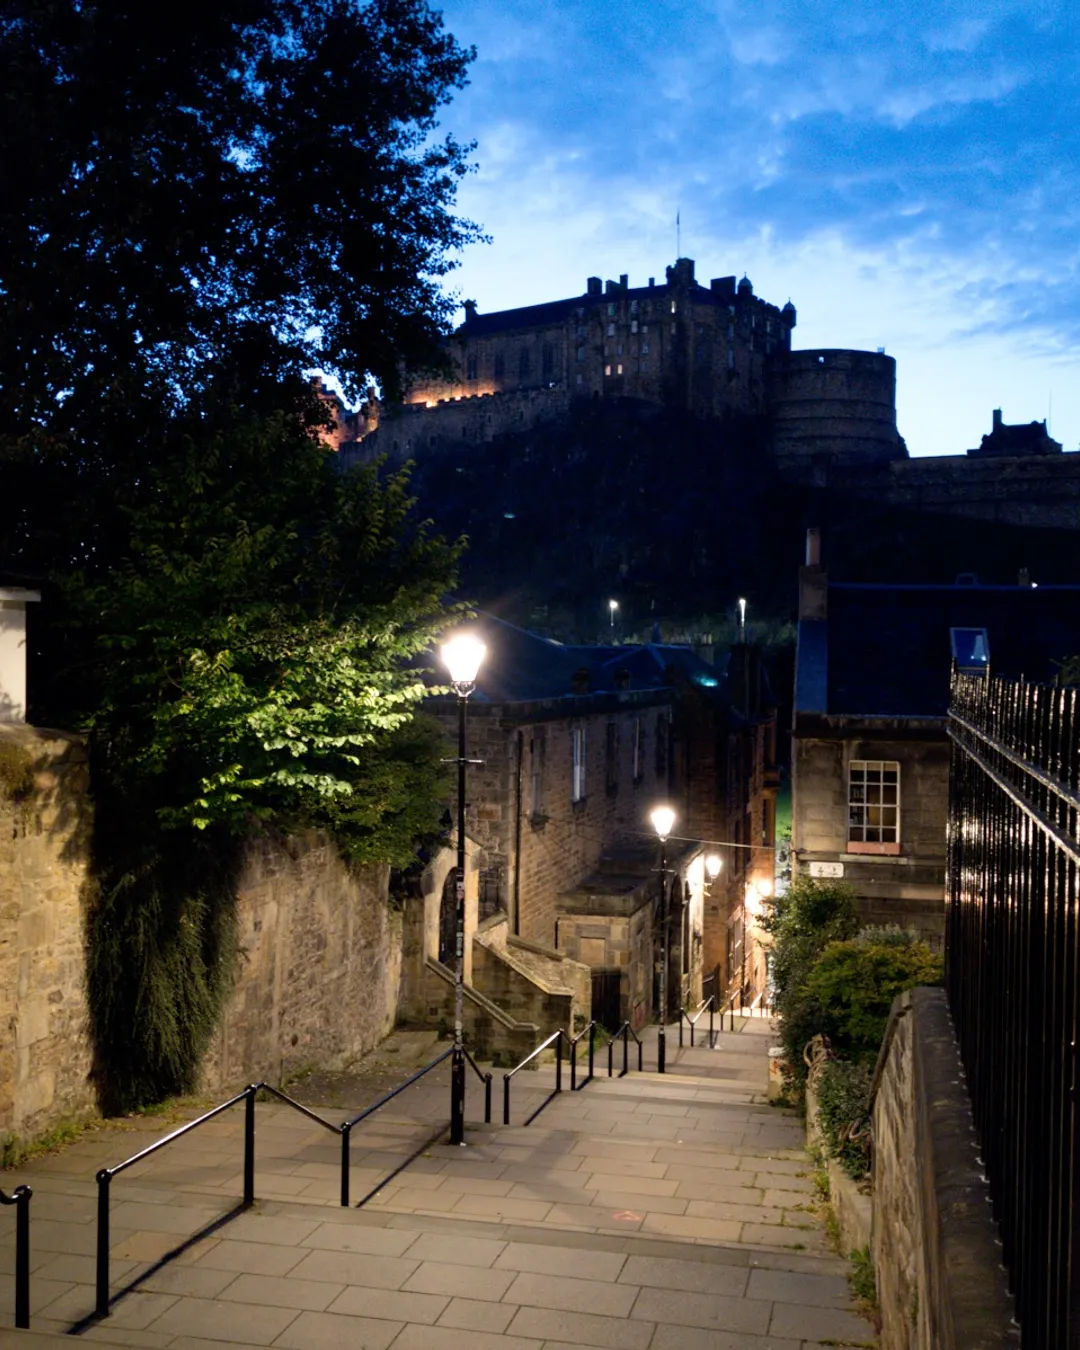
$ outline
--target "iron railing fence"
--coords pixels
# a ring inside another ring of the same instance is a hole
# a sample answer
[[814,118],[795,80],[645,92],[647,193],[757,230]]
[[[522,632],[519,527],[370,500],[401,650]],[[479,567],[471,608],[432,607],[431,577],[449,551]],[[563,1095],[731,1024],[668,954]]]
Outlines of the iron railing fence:
[[949,726],[952,748],[947,876],[946,984],[971,1099],[982,1162],[988,1179],[1025,1346],[1080,1348],[1080,1119],[1077,1100],[1080,991],[1080,690],[956,673],[953,679]]

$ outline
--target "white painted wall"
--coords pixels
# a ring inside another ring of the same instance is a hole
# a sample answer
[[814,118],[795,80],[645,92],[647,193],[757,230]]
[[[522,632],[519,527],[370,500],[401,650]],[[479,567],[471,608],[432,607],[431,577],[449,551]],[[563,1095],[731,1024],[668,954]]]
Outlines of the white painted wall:
[[26,608],[28,603],[40,601],[40,593],[22,588],[0,588],[0,722],[25,722],[26,714]]

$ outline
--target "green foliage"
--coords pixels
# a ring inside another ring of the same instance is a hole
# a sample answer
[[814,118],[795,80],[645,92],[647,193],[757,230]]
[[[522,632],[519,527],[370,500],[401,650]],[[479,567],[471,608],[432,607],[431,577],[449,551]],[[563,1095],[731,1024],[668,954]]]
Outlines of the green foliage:
[[874,1319],[878,1312],[876,1288],[876,1277],[872,1255],[868,1246],[851,1251],[850,1256],[852,1268],[848,1278],[853,1295],[864,1305],[865,1312]]
[[819,1031],[817,1007],[805,992],[806,980],[815,962],[829,942],[854,937],[859,925],[852,892],[848,886],[799,877],[785,894],[777,897],[760,923],[773,940],[774,1007],[781,1020],[781,1038],[790,1075],[798,1086],[805,1081],[806,1071],[803,1055],[805,1044]]
[[804,984],[805,999],[816,1015],[815,1030],[826,1036],[835,1054],[853,1060],[872,1061],[876,1057],[895,995],[914,986],[940,984],[943,977],[943,959],[924,943],[914,940],[903,946],[855,940],[835,943],[826,948],[809,973]]
[[818,1122],[824,1138],[827,1155],[838,1162],[853,1180],[859,1181],[868,1174],[870,1163],[868,1122],[869,1108],[869,1095],[872,1072],[869,1065],[830,1058],[822,1066],[814,1083],[818,1106]]

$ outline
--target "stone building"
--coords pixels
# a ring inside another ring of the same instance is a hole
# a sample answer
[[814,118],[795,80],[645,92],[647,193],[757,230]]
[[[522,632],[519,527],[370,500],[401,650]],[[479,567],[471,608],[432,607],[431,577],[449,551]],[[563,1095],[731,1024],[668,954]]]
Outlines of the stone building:
[[913,927],[939,945],[943,939],[949,766],[948,702],[951,667],[1053,680],[1059,663],[1080,649],[1080,586],[982,586],[978,584],[936,586],[868,585],[830,582],[820,562],[816,532],[810,534],[806,567],[801,570],[792,760],[793,804],[793,869],[796,875],[841,879],[853,886],[866,922]]
[[[477,988],[497,1002],[490,979],[507,957],[548,981],[558,979],[560,959],[589,967],[592,1014],[613,1026],[629,1020],[637,1028],[652,1018],[655,1006],[654,970],[658,941],[657,841],[647,818],[652,807],[666,801],[677,810],[677,825],[668,847],[669,979],[672,1008],[700,1001],[704,978],[716,967],[727,969],[732,887],[744,887],[755,866],[772,874],[774,716],[755,652],[724,660],[715,666],[683,647],[565,647],[486,616],[479,626],[489,649],[468,709],[469,776],[467,829],[477,851],[478,913],[472,953]],[[441,895],[440,956],[448,961],[453,945],[452,886]],[[728,867],[714,883],[706,876],[704,854],[719,841]],[[444,710],[449,729],[456,715],[449,703]]]

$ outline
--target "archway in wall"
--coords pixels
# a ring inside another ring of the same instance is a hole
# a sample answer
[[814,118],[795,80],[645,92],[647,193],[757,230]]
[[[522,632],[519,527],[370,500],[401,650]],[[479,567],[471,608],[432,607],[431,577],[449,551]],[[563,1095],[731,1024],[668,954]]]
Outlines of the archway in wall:
[[455,866],[448,872],[442,890],[439,917],[439,935],[438,960],[442,964],[456,970],[457,914],[457,884],[458,870]]

